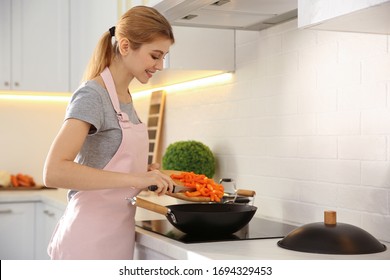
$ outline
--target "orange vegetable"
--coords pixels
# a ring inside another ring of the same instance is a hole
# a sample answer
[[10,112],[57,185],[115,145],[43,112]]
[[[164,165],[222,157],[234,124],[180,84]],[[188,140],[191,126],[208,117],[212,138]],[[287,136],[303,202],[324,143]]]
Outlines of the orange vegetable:
[[36,184],[34,180],[30,175],[18,173],[18,174],[15,175],[11,175],[11,181],[13,186],[16,187],[32,187],[36,185]]
[[15,175],[11,175],[11,182],[12,186],[16,187],[20,186],[19,185],[18,181]]
[[210,197],[210,200],[213,201],[219,202],[222,197],[223,197],[224,193],[224,189],[222,185],[215,183],[213,179],[208,179],[205,175],[201,174],[196,174],[192,172],[182,172],[179,174],[171,174],[171,178],[178,180],[183,183],[184,186],[191,187],[196,187],[196,191],[191,192],[187,191],[184,193],[189,197],[196,197],[200,196],[205,197]]
[[192,192],[186,191],[185,194],[190,197],[194,197],[199,196],[202,194],[198,191],[194,191]]

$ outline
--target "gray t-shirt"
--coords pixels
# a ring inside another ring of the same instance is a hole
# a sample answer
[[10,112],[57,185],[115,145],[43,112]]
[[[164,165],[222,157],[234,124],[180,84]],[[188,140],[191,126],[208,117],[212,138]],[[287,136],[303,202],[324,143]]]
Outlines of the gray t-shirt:
[[[102,87],[95,81],[88,81],[80,86],[73,94],[66,111],[65,120],[70,118],[82,120],[92,125],[91,126],[89,133],[80,151],[75,160],[75,162],[88,166],[96,168],[103,169],[111,159],[119,147],[122,139],[122,134],[117,117],[107,90]],[[132,103],[120,103],[120,107],[122,111],[128,114],[130,121],[136,124],[140,122]],[[69,200],[76,191],[71,190],[68,194]]]

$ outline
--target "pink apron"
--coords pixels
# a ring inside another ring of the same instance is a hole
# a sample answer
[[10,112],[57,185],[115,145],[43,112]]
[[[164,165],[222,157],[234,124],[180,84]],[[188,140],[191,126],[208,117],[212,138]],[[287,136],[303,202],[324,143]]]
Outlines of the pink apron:
[[[135,236],[135,207],[129,204],[125,198],[136,196],[141,190],[130,187],[122,189],[109,189],[77,192],[69,202],[66,210],[55,230],[47,251],[52,259],[124,259],[133,259]],[[126,113],[121,112],[118,98],[112,76],[107,67],[101,74],[111,99],[114,108],[117,114],[122,133],[122,141],[116,153],[103,170],[127,173],[132,172],[147,172],[148,139],[147,128],[145,124],[134,124],[130,122]]]

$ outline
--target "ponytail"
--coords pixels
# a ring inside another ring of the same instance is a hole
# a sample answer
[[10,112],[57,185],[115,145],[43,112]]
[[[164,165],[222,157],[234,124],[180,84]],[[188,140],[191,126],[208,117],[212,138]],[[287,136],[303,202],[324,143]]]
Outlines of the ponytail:
[[98,76],[106,67],[110,66],[112,60],[114,56],[114,48],[111,41],[112,39],[111,35],[109,31],[106,31],[100,39],[89,62],[83,77],[83,81],[90,80]]
[[[100,39],[89,62],[83,77],[83,81],[91,80],[96,77],[107,67],[109,67],[112,61],[119,52],[117,48],[117,42],[122,38],[126,38],[129,40],[131,48],[135,50],[140,48],[142,44],[149,43],[159,37],[170,39],[173,45],[174,39],[172,28],[166,18],[153,8],[144,6],[137,6],[127,11],[119,20],[115,28],[110,28],[110,30],[106,31]],[[116,41],[112,43],[114,32]]]

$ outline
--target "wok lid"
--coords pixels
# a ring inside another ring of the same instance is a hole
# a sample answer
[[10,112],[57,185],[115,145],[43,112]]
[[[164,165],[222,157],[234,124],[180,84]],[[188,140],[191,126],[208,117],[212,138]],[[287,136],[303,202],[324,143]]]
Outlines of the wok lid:
[[324,222],[313,223],[302,226],[292,231],[285,237],[277,243],[280,247],[291,250],[313,253],[332,254],[366,254],[382,252],[386,250],[386,246],[382,244],[368,232],[358,227],[349,224],[341,223],[336,223],[336,212],[332,211],[325,211],[324,216]]

